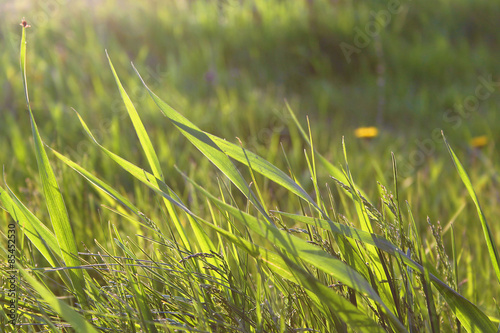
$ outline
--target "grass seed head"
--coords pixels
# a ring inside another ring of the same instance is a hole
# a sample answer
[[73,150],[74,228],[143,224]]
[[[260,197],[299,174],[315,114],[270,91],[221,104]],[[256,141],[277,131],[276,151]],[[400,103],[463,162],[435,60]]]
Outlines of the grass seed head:
[[27,22],[24,17],[23,18],[20,24],[23,28],[27,28],[31,27]]

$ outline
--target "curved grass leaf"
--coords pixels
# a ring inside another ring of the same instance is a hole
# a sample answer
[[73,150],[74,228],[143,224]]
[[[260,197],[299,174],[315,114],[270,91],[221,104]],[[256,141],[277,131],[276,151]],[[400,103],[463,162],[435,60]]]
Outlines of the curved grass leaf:
[[425,268],[428,266],[427,259],[425,255],[425,251],[422,247],[420,250],[424,268],[423,281],[423,289],[426,301],[429,319],[430,321],[432,333],[436,333],[440,332],[439,318],[436,311],[436,307],[434,302],[434,298],[431,286],[430,279],[429,270]]
[[0,201],[11,216],[24,230],[25,234],[32,243],[50,264],[53,268],[58,266],[57,260],[53,255],[61,256],[60,249],[56,238],[52,232],[17,198],[11,190],[7,187],[10,195],[0,186]]
[[252,191],[243,177],[235,166],[224,152],[211,138],[178,112],[167,104],[151,91],[144,81],[135,67],[134,69],[152,98],[162,112],[181,132],[184,136],[222,172],[229,178],[234,185],[238,188],[266,219],[268,223],[273,224],[273,222]]
[[[193,215],[186,206],[182,204],[180,199],[176,195],[161,179],[159,179],[150,173],[136,166],[110,151],[101,145],[95,138],[81,116],[75,111],[84,129],[88,135],[103,151],[105,153],[119,165],[133,176],[154,190],[170,202],[188,213],[188,218]],[[197,230],[197,239],[201,248],[206,249],[214,250],[215,248],[208,236],[199,226],[194,226],[193,229]],[[197,223],[196,220],[189,220],[193,226]],[[190,245],[194,246],[195,245],[192,241]],[[176,199],[173,199],[175,195]]]
[[369,245],[372,245],[385,252],[387,252],[393,255],[402,255],[407,256],[403,252],[389,241],[383,237],[369,232],[351,227],[347,225],[327,220],[320,219],[312,217],[300,215],[279,211],[271,211],[273,212],[305,224],[312,225],[332,232],[332,233],[341,235],[348,238],[356,240]]
[[106,55],[117,85],[121,96],[140,142],[153,173],[156,177],[163,180],[164,179],[160,163],[151,141],[143,124],[132,102],[124,88],[115,70],[111,60],[106,50]]
[[[45,199],[55,235],[57,239],[59,247],[66,265],[75,267],[80,265],[76,243],[62,195],[53,171],[51,167],[30,106],[26,74],[26,29],[24,26],[22,32],[20,60],[21,68],[26,100],[31,122],[32,132],[35,145],[35,153]],[[82,271],[71,269],[70,276],[79,301],[82,305],[86,304],[86,298],[84,292],[85,283]]]
[[54,149],[50,148],[54,155],[71,168],[77,172],[96,188],[102,191],[111,197],[116,201],[133,212],[141,218],[141,214],[139,214],[139,209],[124,196],[117,191],[113,188],[85,169],[65,156],[61,154]]
[[244,150],[239,146],[209,133],[203,132],[212,139],[223,152],[230,157],[244,164],[265,177],[278,184],[305,200],[319,209],[319,208],[307,192],[292,179],[282,171],[266,160],[251,151]]
[[461,163],[444,136],[442,131],[443,138],[451,156],[460,177],[466,188],[474,203],[480,220],[484,235],[487,245],[490,258],[499,283],[500,283],[500,259],[493,235],[487,222],[484,214],[479,203],[477,196],[473,188],[471,181]]
[[[160,180],[165,181],[161,168],[160,163],[149,136],[131,100],[123,87],[110,58],[106,50],[106,54],[113,74],[121,96],[140,142],[142,148],[145,154],[154,176]],[[179,235],[183,246],[191,251],[191,246],[185,229],[182,225],[171,203],[166,199],[164,199],[164,204]],[[192,226],[195,232],[196,238],[203,238],[198,244],[206,244],[210,246],[201,249],[202,252],[209,252],[215,249],[210,239],[203,236],[205,234],[198,228],[196,223],[193,223]]]
[[[358,218],[361,229],[370,233],[373,233],[373,229],[370,221],[366,207],[356,187],[351,173],[349,167],[347,159],[347,153],[345,145],[344,137],[342,137],[342,145],[345,164],[345,172],[344,170],[345,177],[348,181],[350,189],[351,198],[355,206],[356,213]],[[380,252],[376,250],[373,246],[366,246],[366,251],[360,250],[365,252],[370,259],[373,265],[373,271],[379,281],[388,281],[391,279],[387,275],[381,263],[382,260],[379,257]],[[399,295],[392,295],[389,284],[381,284],[379,287],[379,291],[383,299],[390,301],[399,298]],[[390,303],[394,306],[393,311],[398,311],[395,302]],[[312,141],[311,146],[312,148]]]
[[[187,207],[181,203],[179,198],[175,194],[165,183],[150,173],[131,163],[119,156],[113,153],[100,144],[95,138],[85,122],[81,116],[75,111],[85,131],[94,142],[96,144],[101,148],[106,155],[107,155],[125,170],[137,179],[145,184],[152,189],[161,194],[171,202],[186,212],[191,213]],[[167,194],[168,193],[174,193],[175,199]]]

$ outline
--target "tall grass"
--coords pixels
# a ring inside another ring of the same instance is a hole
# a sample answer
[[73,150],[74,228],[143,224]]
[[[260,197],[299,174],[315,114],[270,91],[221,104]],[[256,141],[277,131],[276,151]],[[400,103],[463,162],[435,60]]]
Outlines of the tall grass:
[[[139,140],[134,148],[95,135],[85,116],[77,111],[71,121],[79,121],[90,142],[98,148],[99,158],[114,162],[113,177],[106,177],[86,165],[84,155],[79,162],[45,145],[37,125],[28,94],[26,30],[23,26],[21,42],[21,69],[30,119],[41,192],[36,201],[24,204],[6,184],[0,188],[0,202],[8,220],[16,223],[18,241],[16,303],[19,325],[26,331],[52,330],[105,331],[295,332],[300,331],[340,332],[393,332],[446,331],[495,332],[499,323],[491,307],[481,302],[492,299],[483,295],[477,302],[477,288],[468,288],[467,293],[460,292],[459,274],[474,275],[469,255],[456,249],[456,238],[452,237],[452,259],[448,258],[442,227],[431,223],[433,240],[420,235],[419,220],[414,218],[410,204],[401,197],[397,163],[392,160],[392,189],[380,184],[380,204],[374,204],[357,184],[356,170],[349,166],[346,145],[342,143],[343,163],[338,167],[322,154],[316,143],[318,134],[308,122],[307,132],[289,106],[290,140],[304,148],[304,170],[299,174],[289,161],[288,175],[272,162],[246,148],[243,140],[235,143],[204,131],[153,92],[139,70],[134,68],[145,91],[163,114],[167,123],[200,152],[192,163],[206,171],[205,177],[178,168],[176,173],[164,173],[159,152],[141,118],[154,103],[144,103],[137,111],[108,55],[109,65],[123,103]],[[492,263],[488,269],[498,273],[498,255],[493,234],[466,172],[450,145],[446,143],[459,174],[476,206],[485,237],[473,243],[478,254],[487,253]],[[83,218],[74,215],[76,210],[67,208],[64,198],[72,190],[70,168],[86,180],[84,193],[92,193],[88,207],[79,211]],[[79,246],[75,239],[91,224],[98,225],[106,237],[80,236],[86,243]],[[125,156],[128,149],[139,149],[146,157],[144,165]],[[175,142],[165,141],[161,148],[176,154]],[[11,331],[6,311],[2,308],[0,323]],[[326,173],[331,177],[325,186],[321,184],[319,175]],[[101,204],[99,214],[84,212]],[[45,202],[49,215],[36,211]],[[186,193],[170,185],[182,183]],[[11,298],[2,298],[1,302],[7,305]],[[496,281],[491,284],[491,290],[497,290]],[[123,178],[133,186],[121,184]],[[135,194],[123,190],[131,187]],[[291,160],[284,149],[285,160]]]

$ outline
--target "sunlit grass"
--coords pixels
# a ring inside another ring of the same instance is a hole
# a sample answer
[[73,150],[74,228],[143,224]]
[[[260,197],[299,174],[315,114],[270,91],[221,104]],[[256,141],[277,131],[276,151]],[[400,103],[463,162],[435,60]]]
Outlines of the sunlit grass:
[[[435,139],[429,130],[442,126],[442,110],[472,94],[477,84],[473,63],[453,63],[468,80],[457,87],[440,76],[441,57],[455,47],[435,37],[441,48],[416,50],[435,59],[424,76],[414,55],[394,59],[398,46],[397,31],[385,31],[386,56],[394,71],[387,74],[397,98],[386,100],[383,125],[354,132],[359,125],[375,123],[375,104],[379,98],[370,63],[379,61],[370,47],[358,60],[368,64],[360,70],[339,72],[329,64],[334,58],[321,43],[332,9],[327,2],[315,1],[317,9],[286,5],[228,8],[224,19],[215,20],[219,9],[198,3],[189,8],[177,7],[171,14],[158,9],[163,27],[148,20],[130,36],[123,21],[109,21],[104,33],[97,17],[77,26],[79,18],[67,23],[65,33],[74,34],[71,40],[62,38],[58,15],[43,27],[31,24],[27,70],[33,119],[40,128],[31,135],[29,113],[25,111],[22,81],[11,61],[12,52],[3,53],[6,88],[0,93],[7,112],[1,114],[0,159],[5,165],[5,183],[0,190],[2,221],[18,221],[18,262],[34,279],[23,279],[19,287],[20,323],[37,325],[32,330],[85,323],[115,331],[164,330],[279,332],[307,329],[322,331],[405,331],[458,330],[458,322],[467,330],[493,331],[498,321],[494,299],[498,298],[495,224],[488,225],[498,213],[494,145],[494,134],[467,142],[473,133],[497,133],[493,113],[496,95],[485,101],[467,125],[444,128],[464,167],[458,170],[478,208],[469,203],[441,138]],[[486,44],[472,32],[470,37],[486,74],[495,62]],[[400,23],[405,30],[426,16],[413,10]],[[287,56],[276,54],[277,40],[298,46]],[[66,210],[75,236],[63,231],[68,225],[64,217],[53,218],[53,210]],[[305,33],[321,42],[318,50],[302,41]],[[128,64],[130,57],[150,90],[146,89]],[[64,199],[45,208],[58,187]],[[347,39],[354,22],[339,21]],[[168,51],[147,40],[159,41],[168,39]],[[107,48],[116,70],[110,69],[103,48]],[[311,113],[310,129],[304,125],[303,113]],[[42,41],[57,41],[54,49],[47,50]],[[129,48],[138,37],[146,40],[139,47]],[[315,22],[303,16],[309,10],[317,15]],[[52,270],[64,266],[80,265],[76,270]],[[397,165],[410,171],[396,177]],[[459,154],[469,146],[474,148],[473,155]],[[411,154],[424,151],[422,162]],[[442,93],[436,95],[434,85],[442,85]],[[33,155],[33,141],[42,164]],[[234,29],[249,37],[232,36]],[[348,154],[348,167],[341,150]],[[347,3],[344,14],[353,11]],[[346,135],[344,148],[339,142]],[[76,51],[84,51],[85,60]]]

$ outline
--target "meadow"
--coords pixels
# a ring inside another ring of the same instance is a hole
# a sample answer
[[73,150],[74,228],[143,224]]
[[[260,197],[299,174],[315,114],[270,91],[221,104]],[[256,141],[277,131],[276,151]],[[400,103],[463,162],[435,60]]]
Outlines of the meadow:
[[496,217],[500,216],[497,142],[499,138],[500,68],[498,64],[500,6],[491,0],[354,1],[344,0],[275,1],[245,0],[197,1],[25,0],[0,2],[0,162],[3,172],[0,184],[0,304],[0,331],[127,332],[496,332],[499,326],[500,261],[496,247],[500,239]]

